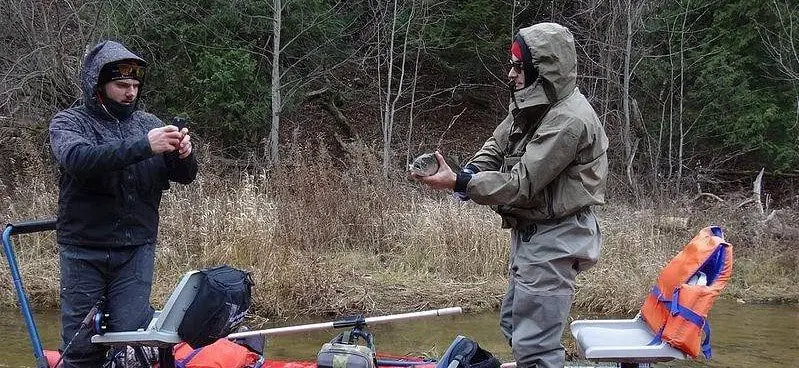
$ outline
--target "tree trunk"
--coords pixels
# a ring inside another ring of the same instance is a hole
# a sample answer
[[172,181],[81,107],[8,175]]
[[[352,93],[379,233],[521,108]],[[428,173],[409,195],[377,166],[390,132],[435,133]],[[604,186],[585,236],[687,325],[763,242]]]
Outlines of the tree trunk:
[[391,146],[394,112],[391,108],[393,74],[394,64],[394,41],[396,32],[397,12],[397,1],[395,0],[393,4],[392,27],[389,36],[388,60],[384,107],[382,120],[383,154],[383,173],[386,177],[390,166],[391,156]]
[[678,113],[679,135],[678,154],[677,165],[677,171],[676,190],[679,192],[681,188],[682,174],[684,164],[683,160],[685,140],[685,129],[683,119],[684,115],[685,75],[685,37],[688,14],[688,10],[690,6],[690,0],[688,5],[683,10],[683,20],[680,31],[680,48],[679,52],[680,62],[680,69],[679,76],[680,84],[679,109]]
[[626,41],[624,55],[623,95],[623,116],[624,120],[622,134],[625,158],[627,165],[626,171],[628,176],[629,183],[633,186],[632,169],[632,145],[631,128],[630,105],[630,64],[632,48],[632,37],[633,33],[632,28],[633,17],[632,10],[632,0],[627,0],[626,5]]
[[280,89],[281,85],[280,76],[280,35],[282,23],[281,12],[282,14],[282,0],[274,0],[273,17],[273,52],[271,82],[271,125],[269,137],[270,149],[270,159],[273,166],[279,164],[279,135],[280,117],[282,109],[282,105]]

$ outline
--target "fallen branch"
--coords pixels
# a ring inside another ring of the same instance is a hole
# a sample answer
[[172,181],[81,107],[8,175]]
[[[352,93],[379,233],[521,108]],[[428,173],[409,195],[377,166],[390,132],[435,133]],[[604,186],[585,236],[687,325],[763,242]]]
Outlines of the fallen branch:
[[354,153],[350,148],[348,144],[347,144],[339,133],[334,133],[333,135],[340,148],[345,152],[350,155],[354,155]]
[[725,201],[721,198],[711,193],[704,192],[699,194],[693,198],[693,201],[696,201],[704,197],[708,197],[716,200],[720,202],[724,202]]
[[328,87],[323,87],[323,88],[306,93],[306,98],[310,99],[314,98],[319,97],[325,93],[328,89]]
[[762,187],[762,182],[764,171],[764,169],[761,169],[756,178],[753,184],[753,200],[757,203],[759,211],[760,211],[761,215],[765,215],[765,209],[763,203],[761,199]]
[[738,208],[740,208],[749,203],[751,203],[755,201],[755,199],[753,198],[748,198],[736,206]]
[[[754,174],[758,174],[761,170],[719,170],[703,168],[700,172],[715,175],[727,175],[746,176],[750,176]],[[780,173],[774,172],[764,172],[764,174],[774,178],[799,178],[799,170],[791,170],[793,171]]]

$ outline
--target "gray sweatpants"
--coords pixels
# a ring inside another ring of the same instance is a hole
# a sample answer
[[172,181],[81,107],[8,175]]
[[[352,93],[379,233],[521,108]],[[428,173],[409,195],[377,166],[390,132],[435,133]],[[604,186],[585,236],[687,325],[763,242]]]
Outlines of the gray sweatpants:
[[509,266],[509,286],[501,308],[500,325],[502,332],[511,344],[514,357],[519,367],[532,367],[547,368],[564,366],[565,354],[561,339],[574,295],[576,274],[594,265],[600,253],[602,238],[595,215],[589,208],[577,214],[557,220],[534,223],[511,231],[511,252]]

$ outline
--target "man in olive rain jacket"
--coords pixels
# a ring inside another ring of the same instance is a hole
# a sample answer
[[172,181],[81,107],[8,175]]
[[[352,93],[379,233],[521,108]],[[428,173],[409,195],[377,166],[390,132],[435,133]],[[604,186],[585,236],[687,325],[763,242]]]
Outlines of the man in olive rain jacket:
[[110,331],[133,331],[149,322],[153,312],[149,302],[152,284],[155,248],[162,192],[170,187],[170,181],[188,184],[195,179],[198,168],[187,129],[165,124],[155,116],[138,109],[138,97],[142,86],[146,62],[115,41],[105,41],[95,46],[85,58],[81,72],[83,104],[57,113],[50,122],[51,146],[60,171],[59,209],[57,223],[57,241],[59,245],[61,280],[60,302],[61,306],[64,367],[100,367],[104,362],[106,348],[90,343],[91,331],[87,328],[80,328],[80,323],[99,300],[105,299],[104,312],[109,314],[107,324]]
[[603,204],[608,166],[606,154],[608,140],[594,110],[576,86],[576,54],[573,36],[567,28],[553,23],[542,23],[518,30],[511,47],[511,69],[508,74],[513,90],[508,116],[497,126],[492,135],[458,175],[452,171],[437,151],[439,171],[432,176],[415,178],[435,189],[453,189],[455,197],[491,206],[502,218],[504,227],[511,229],[511,258],[509,264],[509,286],[501,308],[500,328],[512,347],[514,357],[520,367],[563,367],[564,349],[560,342],[574,295],[576,274],[594,265],[600,253],[602,238],[597,219],[590,206]]

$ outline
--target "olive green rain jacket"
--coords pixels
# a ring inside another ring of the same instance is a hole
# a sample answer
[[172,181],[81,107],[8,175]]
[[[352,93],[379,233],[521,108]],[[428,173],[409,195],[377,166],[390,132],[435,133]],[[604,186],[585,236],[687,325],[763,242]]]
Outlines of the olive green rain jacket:
[[467,186],[467,193],[474,202],[489,205],[503,217],[503,227],[518,227],[530,222],[561,218],[575,213],[585,207],[604,203],[608,165],[606,154],[608,139],[596,114],[585,97],[576,86],[576,54],[573,35],[565,28],[548,22],[521,29],[520,33],[529,49],[540,76],[532,85],[515,92],[510,104],[509,113],[469,163],[481,170],[472,176]]

